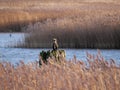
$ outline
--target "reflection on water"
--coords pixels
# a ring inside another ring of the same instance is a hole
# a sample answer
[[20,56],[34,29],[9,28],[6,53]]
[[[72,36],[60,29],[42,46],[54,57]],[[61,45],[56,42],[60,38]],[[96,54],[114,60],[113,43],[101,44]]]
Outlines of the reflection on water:
[[0,47],[4,47],[13,46],[17,44],[19,42],[25,41],[24,40],[24,33],[0,33]]

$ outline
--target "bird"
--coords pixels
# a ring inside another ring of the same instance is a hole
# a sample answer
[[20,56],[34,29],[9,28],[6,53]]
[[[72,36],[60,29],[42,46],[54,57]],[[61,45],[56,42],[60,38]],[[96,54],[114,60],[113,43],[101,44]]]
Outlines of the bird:
[[53,49],[54,51],[58,49],[58,45],[57,40],[56,38],[53,38]]

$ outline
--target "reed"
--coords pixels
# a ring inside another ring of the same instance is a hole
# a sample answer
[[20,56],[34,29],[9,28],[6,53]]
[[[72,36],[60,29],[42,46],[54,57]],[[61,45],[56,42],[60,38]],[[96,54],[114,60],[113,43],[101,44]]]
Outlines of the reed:
[[115,12],[117,9],[120,10],[116,7],[119,7],[120,2],[117,0],[90,0],[92,1],[84,0],[68,0],[70,1],[64,0],[60,0],[58,3],[58,0],[25,0],[19,0],[21,1],[15,0],[0,0],[0,31],[2,32],[6,32],[11,31],[18,32],[22,31],[23,27],[29,24],[29,23],[33,23],[39,21],[44,20],[48,18],[56,18],[68,16],[72,14],[77,14],[73,11],[77,10],[78,11],[82,9],[87,10],[92,7],[93,9],[95,5],[96,8],[101,7],[108,8],[109,7],[111,11],[111,8],[115,8]]
[[47,19],[41,22],[38,22],[34,24],[29,24],[26,30],[27,33],[29,33],[29,36],[26,36],[25,41],[25,47],[29,47],[39,48],[37,47],[44,48],[51,48],[52,38],[56,37],[58,40],[60,48],[120,48],[120,42],[119,44],[120,38],[119,32],[120,34],[120,27],[119,25],[120,21],[120,17],[119,19],[120,12],[110,11],[106,11],[106,12],[103,10],[98,11],[94,11],[90,10],[89,12],[87,11],[73,11],[80,13],[72,16],[61,18],[51,19]]
[[20,63],[15,66],[10,63],[6,62],[0,62],[0,89],[3,90],[55,90],[53,89],[62,90],[67,90],[67,89],[71,90],[75,89],[76,90],[113,90],[119,90],[120,88],[120,66],[117,64],[116,64],[114,60],[110,60],[108,61],[103,58],[100,53],[99,51],[98,54],[94,55],[87,53],[87,62],[84,62],[80,60],[76,60],[76,58],[74,58],[68,61],[64,60],[63,59],[64,62],[60,64],[58,64],[52,59],[49,60],[49,64],[47,65],[43,64],[40,68],[37,64],[37,62],[33,63],[23,64],[25,63],[21,61]]
[[19,32],[23,31],[29,33],[29,35],[27,35],[25,39],[25,43],[23,43],[23,45],[19,42],[17,46],[19,47],[38,48],[38,47],[43,48],[50,48],[51,46],[51,41],[53,37],[57,38],[59,42],[60,48],[116,48],[120,48],[120,34],[119,36],[120,30],[120,2],[117,0],[101,0],[103,1],[97,0],[90,0],[92,1],[84,0],[76,0],[76,2],[72,0],[69,1],[63,0],[57,3],[55,3],[59,0],[52,0],[54,1],[48,0],[44,1],[44,0],[40,1],[38,0],[32,1],[34,0],[20,0],[22,1],[14,0],[5,0],[7,1],[0,0],[0,31],[3,32],[13,31],[14,32]]

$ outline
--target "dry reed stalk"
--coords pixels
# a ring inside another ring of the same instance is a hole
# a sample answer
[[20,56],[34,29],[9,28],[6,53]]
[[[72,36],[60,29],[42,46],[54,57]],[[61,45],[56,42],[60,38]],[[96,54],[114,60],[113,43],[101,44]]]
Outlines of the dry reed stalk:
[[[88,60],[91,61],[86,64],[84,62],[76,60],[66,61],[65,60],[64,64],[56,64],[56,62],[52,61],[52,64],[51,61],[48,65],[44,65],[44,63],[41,68],[40,68],[35,61],[35,63],[23,64],[25,63],[21,61],[18,66],[13,66],[12,64],[5,62],[1,62],[0,65],[0,90],[42,90],[51,90],[55,89],[60,90],[67,90],[65,89],[74,90],[72,89],[79,90],[114,90],[119,90],[120,88],[119,83],[120,85],[120,67],[112,61],[114,64],[114,68],[110,61],[106,61],[108,62],[108,66],[105,65],[106,62],[102,60],[100,53],[99,53],[93,57],[88,52],[87,56]],[[96,61],[97,58],[97,63]]]

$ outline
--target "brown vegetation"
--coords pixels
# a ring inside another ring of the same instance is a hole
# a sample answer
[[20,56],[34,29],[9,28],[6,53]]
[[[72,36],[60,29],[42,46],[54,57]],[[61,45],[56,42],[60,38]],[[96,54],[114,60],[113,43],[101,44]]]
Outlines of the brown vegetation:
[[1,0],[0,3],[0,31],[24,31],[31,34],[28,36],[29,35],[26,36],[24,45],[20,45],[20,42],[18,46],[37,48],[39,47],[43,48],[51,47],[51,42],[52,38],[56,37],[58,39],[60,47],[63,48],[120,48],[120,10],[120,2],[116,0],[101,0],[103,1],[97,0],[90,0],[92,1],[84,0],[76,0],[76,2],[72,0],[69,1],[63,0],[58,3],[55,2],[58,0],[48,0],[44,1],[34,0],[36,1],[28,0],[21,1],[15,0],[5,1]]
[[41,22],[38,22],[34,24],[29,24],[26,30],[30,35],[25,37],[25,47],[33,47],[37,48],[38,47],[44,48],[48,47],[47,48],[51,47],[51,42],[54,37],[58,39],[58,42],[61,48],[120,48],[120,13],[118,10],[117,12],[111,9],[112,10],[106,10],[106,11],[97,9],[99,10],[91,10],[87,11],[81,10],[74,10],[73,13],[77,13],[76,12],[78,13],[67,17],[61,18],[51,19],[47,19]]
[[96,56],[87,53],[87,62],[83,62],[78,60],[77,61],[75,57],[73,60],[66,61],[62,62],[64,63],[58,64],[52,60],[49,60],[50,63],[48,65],[44,65],[44,64],[40,67],[36,64],[38,63],[33,63],[25,64],[21,61],[17,66],[13,66],[12,64],[5,62],[1,62],[0,65],[0,90],[119,90],[120,88],[120,66],[117,65],[114,60],[107,61],[103,58],[99,52],[98,53]]
[[97,8],[102,9],[102,10],[107,9],[111,10],[113,7],[116,12],[117,8],[119,11],[119,1],[115,0],[103,0],[105,1],[97,0],[90,0],[92,1],[84,0],[74,0],[76,1],[71,0],[67,1],[68,0],[59,0],[59,3],[58,0],[25,0],[19,0],[21,1],[15,0],[0,0],[0,31],[4,32],[11,31],[22,31],[23,27],[27,25],[31,22],[33,23],[39,21],[44,20],[48,18],[55,19],[53,18],[66,17],[71,16],[71,14],[74,15],[76,15],[76,11],[75,13],[74,10],[77,11],[81,10],[86,11],[86,10],[89,11],[89,9],[94,9],[94,7],[97,11]]

